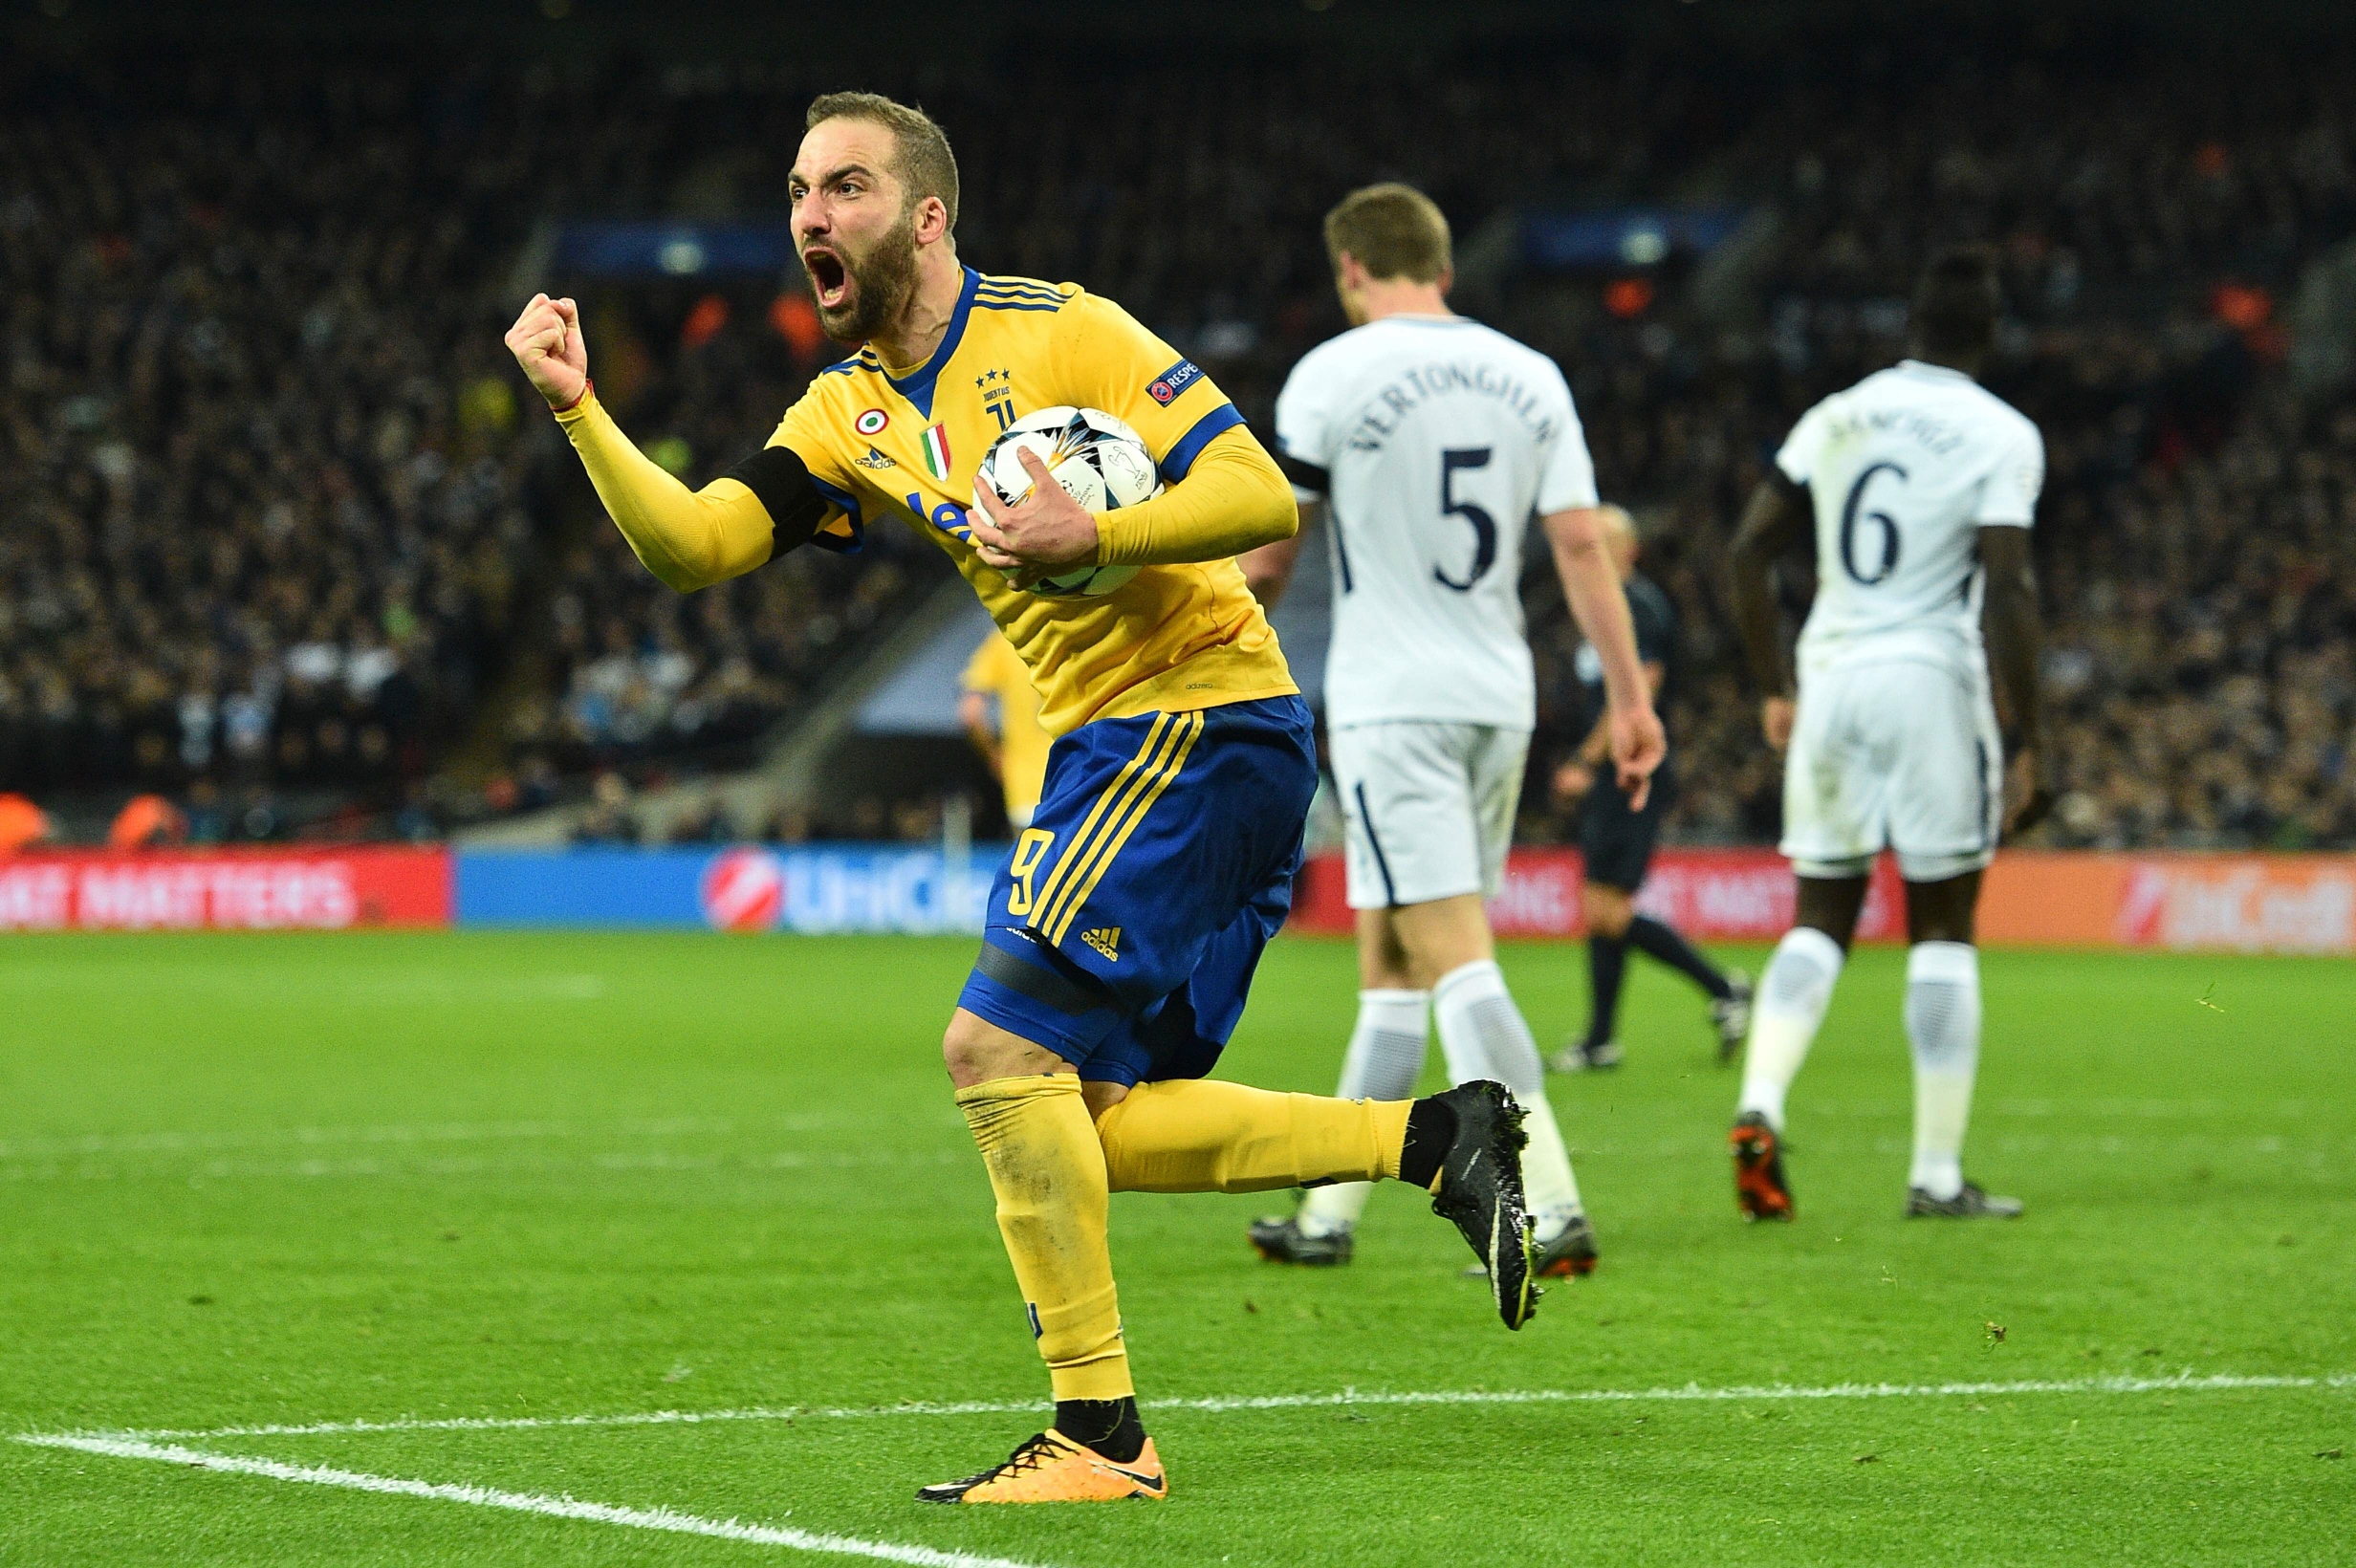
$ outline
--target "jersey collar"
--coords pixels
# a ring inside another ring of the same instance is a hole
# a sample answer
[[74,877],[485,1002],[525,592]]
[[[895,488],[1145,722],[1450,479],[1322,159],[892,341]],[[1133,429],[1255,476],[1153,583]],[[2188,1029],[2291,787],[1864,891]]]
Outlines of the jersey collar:
[[935,350],[923,365],[903,380],[884,372],[885,381],[925,418],[929,420],[937,377],[959,347],[982,276],[977,270],[966,266],[962,287],[949,323]]

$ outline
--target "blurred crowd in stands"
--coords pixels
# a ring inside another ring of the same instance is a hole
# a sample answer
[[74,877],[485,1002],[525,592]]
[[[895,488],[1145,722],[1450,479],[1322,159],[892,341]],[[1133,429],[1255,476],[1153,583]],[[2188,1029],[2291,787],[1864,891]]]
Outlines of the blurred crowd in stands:
[[[1461,305],[1555,354],[1573,379],[1605,493],[1640,516],[1651,572],[1684,614],[1675,836],[1717,842],[1774,837],[1780,766],[1761,746],[1724,612],[1723,550],[1743,497],[1801,408],[1903,352],[1904,296],[1928,250],[1962,238],[2001,248],[2013,315],[1989,382],[2044,426],[2050,468],[2037,540],[2052,643],[2046,665],[2068,795],[2046,838],[2069,845],[2356,844],[2356,408],[2346,389],[2294,385],[2286,308],[2304,271],[2356,231],[2356,62],[2339,52],[2204,55],[2038,39],[1909,49],[1850,35],[1761,54],[1487,48],[1412,65],[1335,65],[1284,54],[1075,74],[1052,57],[870,85],[920,98],[949,127],[965,174],[961,251],[984,270],[1077,280],[1116,298],[1211,370],[1259,429],[1291,361],[1341,326],[1317,232],[1323,208],[1354,184],[1398,176],[1429,188],[1457,223]],[[501,351],[498,335],[532,287],[579,289],[600,393],[654,458],[698,484],[757,446],[830,348],[791,278],[589,284],[548,275],[543,225],[566,217],[775,215],[813,79],[763,67],[527,66],[519,76],[448,61],[151,60],[55,70],[0,65],[0,789],[191,795],[235,837],[310,791],[412,831],[582,792],[593,773],[739,757],[945,573],[909,530],[875,528],[860,555],[801,552],[739,582],[680,599],[638,569]],[[1551,273],[1521,266],[1516,211],[1642,203],[1732,205],[1750,215],[1716,250]],[[1544,708],[1524,832],[1568,831],[1538,785],[1582,729],[1560,595],[1538,570],[1528,579]],[[711,830],[892,832],[934,809],[916,783],[850,824],[725,824]],[[627,821],[619,775],[592,817]]]
[[458,735],[510,625],[517,564],[533,545],[514,399],[478,328],[487,236],[468,198],[479,150],[413,123],[407,95],[382,93],[360,73],[202,75],[159,66],[94,76],[12,74],[0,120],[0,779],[27,790],[359,788],[400,794]]

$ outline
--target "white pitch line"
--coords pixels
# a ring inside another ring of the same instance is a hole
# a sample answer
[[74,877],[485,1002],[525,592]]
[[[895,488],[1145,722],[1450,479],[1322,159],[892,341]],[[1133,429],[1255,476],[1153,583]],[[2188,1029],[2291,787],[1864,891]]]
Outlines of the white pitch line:
[[367,1492],[425,1498],[559,1518],[774,1546],[813,1553],[867,1557],[922,1568],[1038,1568],[1019,1560],[688,1514],[666,1509],[634,1509],[544,1494],[517,1492],[469,1485],[436,1484],[330,1468],[302,1466],[123,1438],[61,1436],[25,1436],[18,1441],[114,1457],[164,1462],[286,1482],[322,1485]]
[[928,1154],[891,1150],[824,1154],[793,1149],[759,1152],[679,1153],[665,1150],[588,1152],[574,1156],[533,1154],[394,1158],[364,1157],[277,1162],[217,1158],[184,1165],[106,1166],[86,1162],[13,1165],[0,1158],[0,1183],[39,1183],[229,1181],[412,1180],[485,1174],[528,1175],[592,1169],[609,1171],[684,1171],[903,1168],[973,1164],[971,1147],[939,1149]]
[[[1920,1383],[1857,1383],[1824,1385],[1685,1385],[1640,1389],[1368,1391],[1349,1388],[1334,1393],[1152,1399],[1140,1402],[1143,1408],[1213,1413],[1348,1406],[1484,1405],[1766,1401],[1819,1401],[2057,1394],[2138,1395],[2150,1393],[2356,1387],[2356,1373],[2315,1376],[2200,1374],[2186,1372],[2148,1378],[2122,1377]],[[664,1410],[555,1417],[462,1417],[235,1426],[200,1429],[146,1429],[54,1435],[59,1440],[207,1440],[237,1437],[342,1435],[415,1431],[489,1431],[766,1422],[1036,1413],[1050,1408],[1044,1401],[910,1403],[872,1407],[752,1407],[699,1411]],[[24,1442],[51,1441],[53,1434],[26,1434]]]
[[[698,1116],[653,1120],[628,1120],[609,1123],[545,1121],[279,1128],[236,1132],[195,1132],[168,1130],[0,1142],[0,1159],[51,1159],[117,1153],[177,1153],[275,1146],[313,1146],[349,1144],[401,1144],[577,1138],[614,1135],[653,1137],[737,1131],[739,1122]],[[822,1122],[821,1118],[796,1116],[778,1119],[774,1124],[789,1130],[812,1130]]]

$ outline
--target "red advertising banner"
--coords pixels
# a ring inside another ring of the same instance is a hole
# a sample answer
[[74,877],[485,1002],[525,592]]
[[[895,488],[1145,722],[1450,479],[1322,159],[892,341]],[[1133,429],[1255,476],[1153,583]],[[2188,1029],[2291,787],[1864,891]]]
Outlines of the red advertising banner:
[[362,926],[447,926],[452,922],[452,860],[446,850],[401,847],[359,847],[339,849],[48,853],[0,859],[0,930],[336,929]]
[[2356,855],[2073,854],[2026,852],[2000,856],[1990,871],[1983,901],[1982,932],[1990,941],[2066,945],[2107,945],[2186,950],[2356,953]]
[[[1979,914],[1979,936],[1990,944],[2356,954],[2356,855],[2120,854],[2020,851],[2002,853],[1987,874]],[[1661,851],[1638,901],[1638,906],[1705,940],[1771,941],[1790,926],[1796,889],[1788,863],[1769,850],[1682,850]],[[1536,848],[1515,851],[1490,914],[1499,934],[1533,937],[1582,937],[1580,903],[1584,871],[1575,850]],[[1297,890],[1295,925],[1305,931],[1346,932],[1352,928],[1340,856],[1313,859]],[[1876,865],[1858,935],[1865,941],[1893,941],[1904,936],[1903,894],[1893,860],[1885,856]]]
[[[1791,926],[1797,891],[1788,863],[1771,851],[1744,849],[1685,849],[1659,853],[1637,901],[1638,907],[1695,936],[1723,940],[1773,941]],[[1496,933],[1516,937],[1583,937],[1581,903],[1584,880],[1582,857],[1568,848],[1527,848],[1511,853],[1502,888],[1488,907]],[[1313,857],[1297,887],[1294,926],[1305,931],[1347,932],[1354,926],[1346,902],[1343,860],[1337,855]],[[1864,940],[1893,940],[1903,936],[1903,894],[1893,862],[1878,862],[1859,926]]]

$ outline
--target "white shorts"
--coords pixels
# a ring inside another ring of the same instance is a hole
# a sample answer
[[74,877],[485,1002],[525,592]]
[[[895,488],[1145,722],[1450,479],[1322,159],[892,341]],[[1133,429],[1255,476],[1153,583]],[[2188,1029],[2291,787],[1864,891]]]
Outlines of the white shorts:
[[1347,902],[1354,910],[1416,904],[1469,893],[1494,895],[1500,885],[1518,804],[1530,737],[1529,730],[1480,725],[1397,721],[1331,730],[1328,748],[1344,816]]
[[1803,878],[1864,876],[1882,848],[1894,848],[1905,881],[1938,882],[1985,867],[1993,860],[2002,800],[2002,748],[1986,678],[1919,660],[1853,664],[1803,675],[1785,776],[1781,851]]

